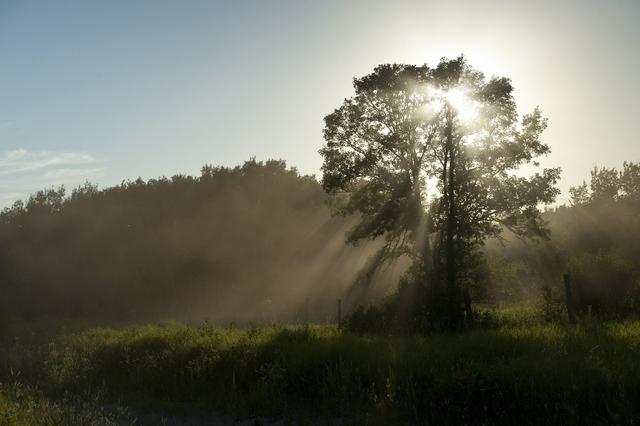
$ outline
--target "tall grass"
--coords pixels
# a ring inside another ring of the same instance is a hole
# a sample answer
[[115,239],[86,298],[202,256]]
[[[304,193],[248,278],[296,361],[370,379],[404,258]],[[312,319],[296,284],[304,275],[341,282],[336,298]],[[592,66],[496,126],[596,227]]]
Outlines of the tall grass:
[[105,391],[109,397],[156,409],[187,401],[195,407],[240,415],[263,415],[338,418],[348,422],[373,424],[512,423],[625,423],[640,416],[640,322],[619,324],[588,324],[574,328],[554,324],[513,326],[494,330],[478,330],[462,334],[419,336],[369,336],[344,334],[332,327],[275,327],[240,330],[207,326],[189,327],[178,324],[130,327],[122,329],[94,329],[60,339],[51,344],[44,368],[48,388],[56,392],[70,391],[75,393]]
[[65,395],[55,400],[46,397],[35,387],[13,380],[9,383],[0,384],[0,426],[52,426],[71,425],[112,426],[130,424],[135,424],[135,419],[129,415],[125,409],[113,412],[108,412],[100,405],[100,401],[96,398],[82,399],[69,395]]
[[[156,411],[170,411],[179,407],[228,414],[238,417],[267,416],[301,419],[332,419],[349,424],[476,424],[481,423],[632,424],[640,417],[640,322],[613,323],[587,322],[575,327],[554,323],[533,323],[515,311],[503,313],[499,327],[454,334],[391,336],[349,334],[332,327],[302,327],[280,326],[242,329],[214,327],[206,323],[198,327],[172,324],[78,330],[72,326],[42,327],[5,327],[0,336],[0,400],[0,424],[41,424],[33,420],[45,411],[54,419],[71,419],[66,424],[109,424],[110,419],[100,408],[107,403]],[[101,419],[86,423],[85,418]]]

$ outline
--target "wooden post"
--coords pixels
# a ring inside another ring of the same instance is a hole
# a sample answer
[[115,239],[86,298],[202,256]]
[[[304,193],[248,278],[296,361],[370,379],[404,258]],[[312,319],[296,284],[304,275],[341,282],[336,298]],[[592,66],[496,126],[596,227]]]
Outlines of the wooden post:
[[309,326],[309,300],[310,299],[306,298],[305,303],[305,328],[308,328]]
[[341,310],[341,299],[338,299],[338,317],[337,315],[338,328],[340,329],[342,325]]
[[565,301],[570,324],[576,324],[576,316],[572,298],[571,278],[571,274],[568,272],[563,275],[564,280],[565,292]]
[[465,313],[466,323],[467,328],[472,327],[474,322],[473,310],[472,308],[470,294],[469,289],[465,286],[463,289],[463,297],[465,309]]

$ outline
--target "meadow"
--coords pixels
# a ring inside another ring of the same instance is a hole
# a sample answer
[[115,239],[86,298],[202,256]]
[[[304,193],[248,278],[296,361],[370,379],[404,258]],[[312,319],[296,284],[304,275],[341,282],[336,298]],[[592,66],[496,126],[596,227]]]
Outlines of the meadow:
[[176,323],[101,327],[71,323],[5,324],[0,332],[0,425],[39,424],[141,424],[135,413],[192,413],[226,415],[233,419],[266,418],[286,420],[299,424],[540,424],[633,424],[640,414],[640,321],[606,322],[584,320],[574,327],[561,322],[549,323],[532,317],[530,311],[514,309],[494,314],[494,322],[489,326],[455,334],[403,335],[367,335],[344,332],[333,326],[302,326],[278,325],[239,328],[214,326],[206,322],[196,326]]

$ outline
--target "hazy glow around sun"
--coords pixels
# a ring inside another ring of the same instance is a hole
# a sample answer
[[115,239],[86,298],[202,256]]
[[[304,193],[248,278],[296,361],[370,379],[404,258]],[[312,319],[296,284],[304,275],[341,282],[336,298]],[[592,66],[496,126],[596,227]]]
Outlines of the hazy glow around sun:
[[444,92],[444,96],[449,104],[454,108],[457,113],[459,119],[464,123],[468,123],[477,118],[478,114],[477,102],[471,99],[462,88],[454,88]]
[[422,111],[427,117],[432,117],[443,111],[445,106],[449,105],[454,110],[457,117],[461,124],[469,124],[478,118],[479,112],[479,106],[478,102],[472,99],[463,87],[456,87],[448,90],[444,90],[430,86],[425,87],[426,101]]

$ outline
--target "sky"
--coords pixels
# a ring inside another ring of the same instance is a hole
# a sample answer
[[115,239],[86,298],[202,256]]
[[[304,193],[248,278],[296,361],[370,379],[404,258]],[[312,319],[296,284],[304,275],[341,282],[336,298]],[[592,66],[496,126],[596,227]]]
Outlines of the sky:
[[439,58],[466,55],[470,64],[488,74],[511,77],[520,113],[529,112],[538,104],[550,123],[542,138],[553,150],[542,165],[563,167],[560,202],[565,201],[568,187],[583,182],[592,166],[621,167],[623,161],[640,161],[640,107],[640,1],[442,1],[217,1],[163,0],[63,1],[0,0],[0,208],[41,188],[63,184],[70,188],[88,180],[106,188],[127,179],[196,174],[204,164],[235,166],[252,157],[284,159],[303,173],[320,176],[323,118],[352,94],[352,78],[368,74],[379,63],[436,64]]

